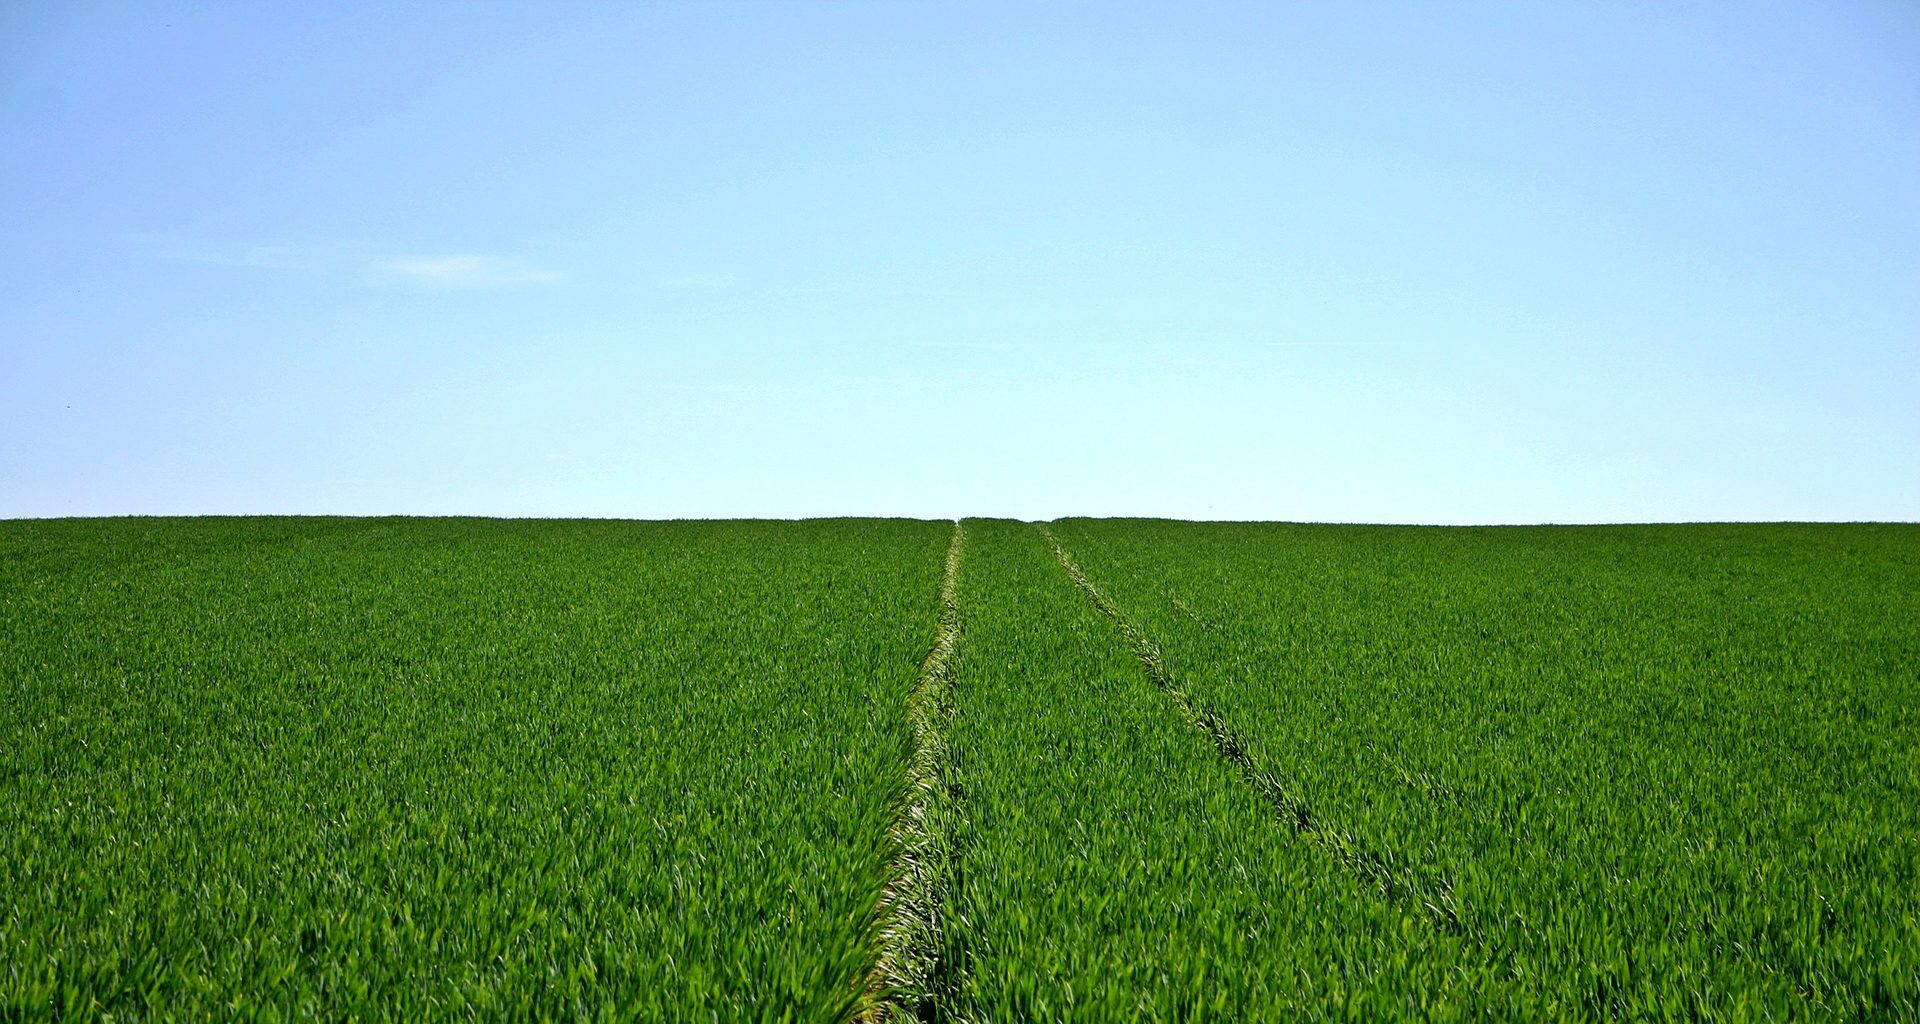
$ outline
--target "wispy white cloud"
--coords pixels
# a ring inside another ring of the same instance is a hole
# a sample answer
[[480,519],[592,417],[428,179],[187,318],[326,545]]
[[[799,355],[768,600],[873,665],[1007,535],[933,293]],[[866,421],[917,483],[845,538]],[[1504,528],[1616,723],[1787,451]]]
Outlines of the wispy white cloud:
[[475,288],[552,283],[562,280],[563,274],[515,261],[492,256],[475,254],[450,254],[446,255],[418,255],[385,259],[374,262],[376,269],[395,276],[430,285],[455,288]]
[[162,260],[251,269],[336,274],[367,273],[445,288],[480,288],[552,283],[564,279],[561,273],[503,257],[470,253],[405,255],[379,258],[329,245],[210,245],[163,238],[155,255]]

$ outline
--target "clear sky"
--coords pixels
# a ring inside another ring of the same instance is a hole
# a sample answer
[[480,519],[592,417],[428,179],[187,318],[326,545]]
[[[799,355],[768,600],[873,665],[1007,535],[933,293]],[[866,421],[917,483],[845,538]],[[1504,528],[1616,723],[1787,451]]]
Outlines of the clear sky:
[[1920,6],[1909,2],[1284,3],[108,4],[13,0],[0,5],[0,516],[208,513],[379,513],[585,516],[1094,515],[1443,523],[1920,518]]

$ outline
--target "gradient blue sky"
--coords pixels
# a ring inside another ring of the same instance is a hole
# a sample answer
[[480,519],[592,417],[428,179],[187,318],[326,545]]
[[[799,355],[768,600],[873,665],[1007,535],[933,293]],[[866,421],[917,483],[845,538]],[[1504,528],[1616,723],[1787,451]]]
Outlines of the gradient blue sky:
[[1920,5],[1901,2],[1384,4],[101,4],[13,1],[0,6],[0,516],[269,512],[597,516],[1108,515],[1440,523],[1920,518]]

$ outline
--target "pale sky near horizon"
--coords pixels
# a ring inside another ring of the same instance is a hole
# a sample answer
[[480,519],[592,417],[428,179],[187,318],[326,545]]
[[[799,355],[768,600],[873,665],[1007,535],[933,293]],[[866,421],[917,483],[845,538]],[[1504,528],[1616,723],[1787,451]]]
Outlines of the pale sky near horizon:
[[0,6],[0,517],[212,513],[450,514],[611,517],[1081,515],[1437,523],[1920,518],[1920,5],[1904,3],[1228,3],[97,4],[15,0]]

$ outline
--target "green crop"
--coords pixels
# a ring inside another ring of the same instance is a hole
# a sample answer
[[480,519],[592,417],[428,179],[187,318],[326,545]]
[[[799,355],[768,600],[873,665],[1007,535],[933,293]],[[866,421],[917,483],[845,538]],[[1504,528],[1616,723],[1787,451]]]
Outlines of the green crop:
[[[1054,530],[1133,627],[1154,639],[1169,675],[1241,736],[1251,760],[1279,780],[1354,871],[1355,882],[1427,913],[1426,931],[1460,936],[1471,987],[1496,993],[1503,1014],[1586,1018],[1920,1018],[1920,637],[1920,529],[1876,526],[1686,526],[1475,530],[1067,521]],[[1428,982],[1387,975],[1380,984],[1422,997]]]
[[908,743],[903,701],[933,630],[946,524],[892,522],[623,524],[458,521],[194,520],[5,524],[0,597],[0,1017],[142,1019],[424,1017],[811,1020],[843,1016],[859,994],[884,836]]
[[[1396,904],[1369,896],[1319,851],[1300,841],[1269,804],[1224,764],[1210,736],[1186,722],[1166,694],[1151,684],[1110,623],[1075,588],[1034,526],[968,520],[968,561],[961,575],[961,641],[954,676],[957,709],[950,741],[968,822],[958,838],[959,875],[949,955],[965,982],[948,1015],[977,1021],[1290,1019],[1319,1015],[1369,1019],[1406,1011],[1408,998],[1465,1000],[1448,968],[1459,959],[1459,937],[1434,932]],[[1417,992],[1379,982],[1396,965],[1421,984]]]
[[0,522],[0,1020],[538,1019],[876,1021],[1685,1020],[1920,1019],[1920,527],[1872,524],[1458,529],[1120,521],[529,522],[469,520],[208,519]]

